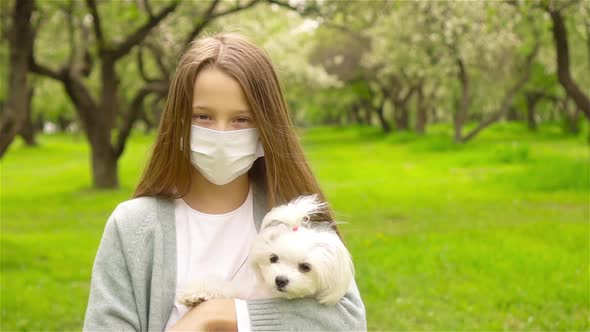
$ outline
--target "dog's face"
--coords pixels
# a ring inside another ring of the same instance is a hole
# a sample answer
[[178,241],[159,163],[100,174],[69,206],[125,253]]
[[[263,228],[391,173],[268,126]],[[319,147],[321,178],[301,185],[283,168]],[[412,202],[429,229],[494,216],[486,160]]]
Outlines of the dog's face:
[[350,255],[336,234],[330,231],[320,231],[300,226],[296,231],[285,227],[270,227],[263,230],[253,245],[250,256],[267,286],[273,290],[277,296],[286,298],[315,297],[322,303],[335,304],[347,291],[354,273]]

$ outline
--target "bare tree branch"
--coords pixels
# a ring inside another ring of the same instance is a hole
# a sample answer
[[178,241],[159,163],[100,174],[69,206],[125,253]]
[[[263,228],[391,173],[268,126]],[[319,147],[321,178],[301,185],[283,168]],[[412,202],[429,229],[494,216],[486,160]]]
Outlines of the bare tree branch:
[[[162,60],[165,58],[165,52],[161,48],[161,47],[152,42],[148,41],[145,41],[139,45],[138,49],[137,58],[137,62],[140,75],[145,82],[149,82],[164,81],[168,80],[172,69],[167,67]],[[153,78],[149,76],[145,68],[144,56],[150,53],[156,64],[159,70],[161,76],[158,78]]]
[[532,64],[540,48],[539,42],[537,41],[532,51],[527,56],[523,66],[524,68],[521,75],[513,85],[507,91],[498,110],[492,114],[475,128],[461,139],[464,142],[469,140],[476,136],[479,132],[497,121],[507,113],[512,103],[513,98],[526,83],[530,76]]
[[228,10],[213,14],[210,18],[213,19],[223,16],[231,14],[251,7],[256,4],[260,2],[260,0],[251,0],[251,1],[242,6],[236,6],[229,9]]
[[86,3],[90,11],[92,17],[92,21],[96,38],[100,49],[104,49],[105,44],[104,43],[104,36],[102,30],[100,18],[95,0],[86,0]]
[[190,32],[185,40],[185,45],[188,45],[195,37],[199,35],[204,28],[213,20],[217,18],[250,8],[262,0],[252,0],[247,3],[243,6],[237,5],[227,10],[216,13],[214,11],[218,4],[219,0],[214,0],[204,14],[202,19],[200,23],[196,25],[192,31]]
[[58,81],[63,81],[67,74],[67,69],[63,68],[59,70],[53,70],[48,67],[43,65],[36,62],[34,58],[34,54],[30,54],[29,59],[29,70],[37,74],[51,78]]
[[8,22],[10,21],[10,17],[9,13],[10,13],[8,1],[1,1],[0,4],[0,26],[1,30],[0,35],[3,39],[9,40],[10,38],[10,34],[9,30],[10,30]]
[[301,2],[299,6],[295,6],[291,5],[288,1],[272,0],[267,0],[268,3],[277,5],[286,9],[291,10],[303,15],[307,14],[312,13],[320,14],[319,8],[314,3],[310,6],[306,6],[304,2]]
[[[29,66],[29,71],[34,73],[40,75],[59,81],[63,81],[66,77],[68,73],[68,67],[64,66],[58,70],[54,70],[45,65],[38,63],[35,59],[35,53],[34,42],[36,39],[36,35],[42,23],[44,15],[39,15],[36,21],[32,23],[33,45],[28,56]],[[38,11],[38,8],[34,9]]]
[[70,45],[69,59],[68,62],[71,67],[75,60],[76,43],[75,38],[74,15],[73,16],[74,6],[74,1],[70,0],[68,4],[64,10],[67,17],[68,38]]
[[[319,7],[315,5],[314,1],[310,6],[308,1],[308,4],[304,5],[294,6],[287,2],[278,0],[267,0],[268,3],[277,5],[281,7],[298,13],[302,16],[314,15],[321,20],[322,25],[345,33],[350,35],[362,42],[366,42],[368,38],[360,31],[356,31],[346,24],[339,24],[329,21],[326,14],[321,12]],[[373,15],[377,15],[376,11],[371,13]]]
[[145,10],[148,14],[150,18],[152,18],[154,17],[153,12],[150,5],[149,0],[142,0],[142,2],[141,2]]
[[549,10],[555,12],[561,12],[572,5],[574,5],[578,3],[580,1],[576,0],[560,1],[550,0],[549,3]]
[[94,121],[98,121],[100,116],[97,109],[97,104],[92,97],[90,93],[79,78],[68,76],[66,76],[63,81],[65,89],[74,104],[79,115],[86,130],[87,137],[91,140],[93,137],[91,131],[96,129],[92,126]]
[[121,156],[124,151],[127,139],[131,133],[134,123],[140,116],[143,110],[143,105],[144,101],[150,94],[154,93],[158,95],[162,95],[166,94],[168,87],[167,82],[155,81],[147,84],[137,91],[131,102],[128,112],[118,132],[117,140],[114,147],[114,151],[117,158]]
[[153,43],[149,42],[143,44],[152,52],[152,54],[154,59],[160,70],[160,72],[164,78],[168,79],[168,77],[172,71],[172,69],[167,67],[164,63],[163,60],[165,57],[165,53],[160,47]]
[[116,46],[113,50],[113,56],[115,60],[125,55],[135,46],[142,42],[142,41],[154,27],[158,25],[160,22],[177,8],[180,2],[176,1],[170,5],[161,10],[157,15],[151,17],[145,24],[138,28],[135,32],[130,35],[122,42]]
[[148,77],[148,75],[145,70],[143,52],[144,54],[144,45],[139,45],[137,51],[137,62],[140,75],[144,81],[148,82],[152,82],[156,80]]
[[185,39],[185,41],[184,45],[188,45],[204,28],[209,22],[210,18],[213,14],[213,12],[219,3],[219,0],[213,0],[203,15],[201,19],[201,22],[195,26],[193,30],[189,33]]

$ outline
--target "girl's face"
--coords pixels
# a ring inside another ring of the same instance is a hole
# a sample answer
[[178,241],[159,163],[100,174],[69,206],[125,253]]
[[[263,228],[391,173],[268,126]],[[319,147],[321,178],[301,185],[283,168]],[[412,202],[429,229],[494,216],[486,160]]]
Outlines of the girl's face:
[[221,131],[226,131],[250,128],[256,128],[253,115],[241,86],[235,79],[214,67],[208,67],[201,70],[197,76],[194,87],[192,105],[192,124],[210,129]]

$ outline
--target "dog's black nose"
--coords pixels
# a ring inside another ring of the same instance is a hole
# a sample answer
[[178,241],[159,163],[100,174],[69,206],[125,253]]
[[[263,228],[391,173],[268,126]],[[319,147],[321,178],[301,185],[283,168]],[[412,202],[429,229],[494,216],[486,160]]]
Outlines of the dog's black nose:
[[275,284],[276,284],[278,288],[284,288],[289,282],[288,278],[284,276],[277,276],[275,279]]

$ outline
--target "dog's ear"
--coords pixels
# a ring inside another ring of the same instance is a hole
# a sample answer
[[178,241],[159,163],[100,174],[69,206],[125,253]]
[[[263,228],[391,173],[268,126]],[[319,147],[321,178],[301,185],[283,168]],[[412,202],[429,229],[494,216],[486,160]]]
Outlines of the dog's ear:
[[285,222],[280,220],[273,219],[267,221],[262,225],[261,230],[264,230],[268,228],[276,227],[287,228],[288,226],[289,225]]
[[354,266],[350,254],[342,242],[334,232],[322,232],[320,236],[321,238],[316,248],[314,248],[315,265],[312,263],[318,275],[318,289],[316,295],[317,300],[321,303],[331,305],[335,304],[345,295],[349,288],[354,277]]
[[280,235],[290,230],[289,225],[279,220],[270,220],[261,227],[260,234],[263,237],[268,241],[272,241],[276,239]]
[[261,225],[261,231],[267,227],[274,225],[277,223],[282,223],[287,224],[288,228],[297,227],[308,222],[311,218],[312,215],[322,212],[328,204],[325,202],[320,202],[319,198],[317,194],[312,194],[314,195],[301,196],[294,199],[286,204],[280,205],[273,208],[264,216]]

